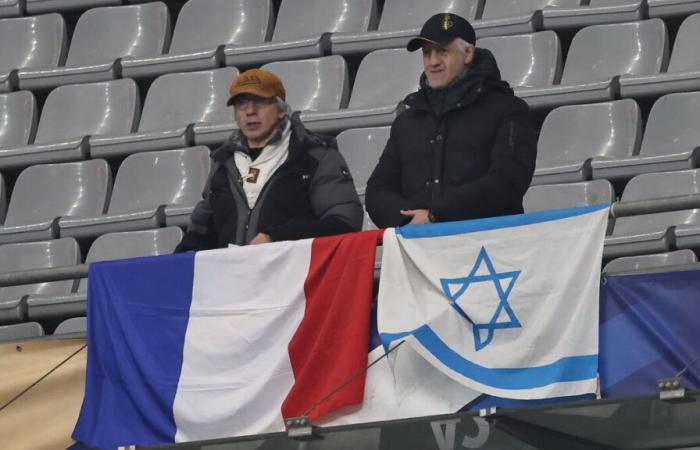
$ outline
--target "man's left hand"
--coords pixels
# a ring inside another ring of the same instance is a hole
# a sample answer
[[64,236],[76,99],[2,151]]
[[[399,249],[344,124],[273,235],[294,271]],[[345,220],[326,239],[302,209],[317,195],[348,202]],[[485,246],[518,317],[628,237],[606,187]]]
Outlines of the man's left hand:
[[429,215],[429,210],[425,209],[416,209],[412,210],[400,210],[400,213],[405,216],[412,217],[412,218],[409,224],[427,224],[431,223]]
[[259,233],[251,240],[250,244],[253,245],[258,244],[269,243],[273,242],[271,238],[268,234],[264,233]]

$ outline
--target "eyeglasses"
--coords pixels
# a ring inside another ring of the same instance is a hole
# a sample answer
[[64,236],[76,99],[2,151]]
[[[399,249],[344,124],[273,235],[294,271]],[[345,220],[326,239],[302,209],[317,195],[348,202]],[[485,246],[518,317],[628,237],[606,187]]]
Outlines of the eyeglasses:
[[276,98],[266,98],[254,96],[238,96],[233,100],[232,104],[234,108],[241,109],[247,108],[251,103],[257,107],[269,105],[276,103]]

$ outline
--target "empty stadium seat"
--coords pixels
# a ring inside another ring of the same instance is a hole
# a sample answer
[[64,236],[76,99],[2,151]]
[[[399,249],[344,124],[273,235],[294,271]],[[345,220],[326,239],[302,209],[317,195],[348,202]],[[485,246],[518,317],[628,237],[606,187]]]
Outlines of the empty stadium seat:
[[483,0],[464,0],[457,2],[453,0],[386,0],[384,6],[377,31],[333,33],[330,38],[332,54],[364,54],[375,50],[387,48],[405,48],[408,40],[419,33],[424,22],[430,17],[435,14],[444,12],[457,14],[471,21],[475,19],[483,4]]
[[669,17],[684,16],[698,12],[700,12],[700,0],[647,0],[649,17]]
[[36,131],[38,114],[36,101],[31,92],[25,91],[21,91],[0,95],[0,136],[0,149],[21,146],[25,146],[33,141]]
[[568,104],[613,100],[619,91],[618,80],[619,76],[625,74],[656,74],[665,69],[668,61],[668,36],[666,26],[659,18],[645,21],[606,25],[598,25],[587,27],[576,33],[570,46],[564,67],[560,85],[543,88],[518,88],[515,93],[525,100],[534,108],[546,108]]
[[568,208],[601,204],[612,204],[615,199],[614,190],[610,182],[606,180],[595,180],[573,183],[531,186],[523,198],[523,205],[525,212],[533,212],[546,210]]
[[486,0],[481,19],[473,24],[478,37],[497,36],[536,32],[542,27],[542,10],[548,7],[556,6],[571,7],[581,6],[582,0]]
[[[86,264],[101,261],[149,256],[154,256],[172,253],[181,240],[184,232],[178,227],[170,227],[161,229],[111,233],[105,234],[97,238],[91,246],[85,260]],[[81,279],[75,292],[52,296],[42,295],[30,295],[27,299],[27,313],[31,320],[77,316],[86,315],[87,287],[87,279]]]
[[95,214],[90,217],[82,216],[82,218],[62,217],[58,222],[60,236],[87,237],[95,237],[109,232],[151,229],[174,223],[188,223],[189,215],[197,201],[201,199],[201,193],[207,177],[210,163],[209,150],[205,145],[183,149],[132,154],[123,161],[116,176],[110,202],[106,214]]
[[62,335],[80,333],[87,333],[87,317],[72,317],[74,318],[67,319],[61,322],[56,328],[53,335]]
[[363,200],[364,198],[367,181],[375,167],[384,149],[389,138],[390,131],[390,127],[386,126],[384,127],[352,129],[341,132],[337,137],[337,141],[339,150],[345,159],[347,163],[355,184],[358,193]]
[[7,195],[5,183],[4,178],[0,172],[0,225],[4,222],[7,206]]
[[376,0],[282,0],[271,42],[255,45],[228,45],[224,48],[225,64],[229,66],[251,66],[276,61],[310,58],[322,56],[330,52],[330,33],[343,32],[365,32],[375,27],[377,19],[377,7]]
[[332,132],[346,129],[390,125],[395,118],[397,104],[419,87],[419,79],[422,72],[422,55],[418,52],[410,53],[403,49],[385,49],[372,52],[364,57],[359,67],[347,109],[328,112],[306,112],[301,114],[301,118],[308,128],[321,132]]
[[549,86],[559,83],[562,70],[562,55],[559,37],[554,31],[543,31],[541,32],[520,35],[484,38],[477,41],[477,46],[491,50],[498,64],[502,79],[507,80],[512,87],[527,86],[535,87],[540,86]]
[[685,19],[679,29],[675,41],[667,72],[650,75],[625,75],[620,78],[620,92],[623,97],[643,97],[650,96],[657,97],[666,93],[700,90],[700,53],[697,49],[698,42],[700,42],[700,14],[695,14]]
[[138,58],[130,58],[122,61],[122,76],[135,78],[144,77],[151,78],[162,74],[198,70],[213,69],[222,65],[224,61],[223,50],[224,45],[242,46],[260,44],[264,43],[272,33],[273,21],[273,9],[271,0],[189,0],[181,9],[173,32],[171,44],[168,53],[164,55]]
[[0,20],[0,93],[15,90],[17,86],[17,69],[37,67],[55,67],[64,63],[67,46],[67,33],[64,19],[58,14],[49,14],[41,16],[6,19]]
[[161,76],[152,83],[145,100],[137,132],[131,133],[132,129],[125,129],[119,134],[111,132],[111,136],[90,138],[90,156],[101,158],[127,155],[136,152],[178,148],[189,146],[194,143],[194,124],[212,124],[214,131],[218,131],[218,126],[232,127],[232,114],[225,104],[229,96],[228,89],[233,78],[239,73],[235,68],[222,68],[209,71],[168,74]]
[[33,164],[82,160],[88,155],[89,136],[100,136],[122,135],[130,132],[135,128],[139,113],[138,88],[132,79],[124,79],[103,82],[61,86],[53,90],[45,101],[33,145],[0,149],[0,168],[12,168],[25,167]]
[[696,167],[700,156],[700,92],[670,94],[662,97],[654,103],[648,118],[639,154],[631,156],[604,160],[593,160],[592,167],[594,178],[619,179],[626,179],[642,173],[687,169]]
[[25,8],[25,0],[0,0],[0,18],[11,17],[15,17],[22,16],[24,12]]
[[607,263],[603,268],[602,273],[606,274],[614,272],[641,272],[673,266],[691,264],[697,263],[697,257],[693,251],[686,249],[656,254],[632,256],[617,258]]
[[26,4],[26,10],[28,14],[40,14],[49,12],[60,11],[85,10],[87,9],[106,6],[115,6],[123,4],[124,0],[25,0]]
[[547,29],[555,29],[578,28],[591,25],[617,23],[641,20],[647,18],[647,0],[591,0],[588,5],[577,7],[562,7],[544,8],[543,13],[543,26]]
[[[664,252],[673,249],[673,227],[683,225],[700,225],[700,209],[690,209],[686,210],[662,212],[617,218],[615,222],[612,235],[606,237],[604,254],[606,258]],[[700,193],[700,169],[672,172],[665,172],[642,174],[631,179],[625,188],[621,198],[621,203],[664,198]]]
[[545,119],[539,135],[536,168],[532,184],[563,183],[590,179],[592,174],[592,162],[598,159],[606,160],[612,158],[629,157],[637,153],[641,141],[642,129],[640,108],[634,100],[626,99],[616,101],[583,105],[575,105],[559,107],[550,112]]
[[276,74],[282,81],[286,91],[286,101],[295,111],[316,110],[335,110],[346,107],[349,96],[349,78],[347,65],[344,58],[338,55],[330,56],[312,59],[293,61],[275,62],[264,65],[262,68]]
[[44,332],[43,328],[39,323],[33,322],[27,322],[23,323],[0,326],[0,343],[16,342],[32,338],[44,336]]
[[56,222],[58,217],[66,216],[89,217],[101,214],[105,209],[111,186],[111,173],[108,164],[103,160],[92,160],[81,162],[30,166],[19,175],[11,195],[4,224],[0,229],[0,243],[16,242],[48,239],[58,237]]
[[[77,242],[72,238],[36,242],[18,243],[0,245],[0,266],[3,272],[9,272],[77,265],[80,260],[80,250]],[[64,295],[70,293],[74,284],[73,280],[65,280],[15,286],[0,287],[0,323],[18,322],[24,320],[27,308],[25,298],[28,294],[51,295]]]
[[81,15],[76,25],[64,67],[20,69],[18,75],[19,79],[18,84],[20,89],[49,89],[60,85],[110,80],[119,77],[119,65],[122,60],[131,57],[140,57],[160,55],[167,49],[170,39],[170,18],[168,9],[162,1],[143,4],[89,9]]

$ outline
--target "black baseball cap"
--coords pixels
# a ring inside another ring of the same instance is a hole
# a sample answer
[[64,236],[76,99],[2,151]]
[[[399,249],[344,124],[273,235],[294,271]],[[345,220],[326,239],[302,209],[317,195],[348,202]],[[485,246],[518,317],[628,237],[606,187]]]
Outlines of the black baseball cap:
[[475,45],[476,41],[476,37],[475,32],[471,24],[465,19],[459,15],[448,13],[439,13],[429,18],[423,26],[419,35],[411,39],[407,45],[407,50],[412,52],[422,47],[423,43],[427,42],[440,45],[448,44],[457,38],[461,38],[468,43]]

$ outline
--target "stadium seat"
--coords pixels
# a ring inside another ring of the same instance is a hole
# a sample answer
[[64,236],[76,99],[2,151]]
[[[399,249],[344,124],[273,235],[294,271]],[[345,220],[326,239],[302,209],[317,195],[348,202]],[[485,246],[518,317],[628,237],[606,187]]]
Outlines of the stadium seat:
[[194,144],[194,128],[196,124],[206,124],[231,126],[232,120],[231,111],[225,106],[229,96],[228,89],[233,78],[239,73],[236,68],[222,68],[209,71],[166,74],[156,79],[151,85],[146,97],[137,132],[131,133],[132,129],[125,129],[120,134],[113,133],[109,136],[91,138],[89,142],[91,157],[104,158],[122,156],[137,152],[179,148]]
[[276,62],[265,64],[262,68],[276,74],[284,84],[287,96],[286,101],[294,111],[319,110],[328,111],[346,107],[349,99],[349,78],[347,65],[344,58],[338,55],[305,60]]
[[577,7],[562,7],[544,8],[543,13],[543,25],[545,29],[562,29],[579,28],[591,25],[617,23],[641,20],[647,18],[647,0],[591,0],[588,5]]
[[598,159],[607,160],[611,158],[629,157],[637,153],[640,145],[642,130],[642,121],[640,109],[637,103],[631,99],[583,105],[573,105],[556,108],[547,115],[541,129],[538,143],[537,162],[532,184],[562,183],[587,180],[591,178],[592,170],[592,162]]
[[[172,253],[182,238],[183,232],[178,226],[151,230],[110,233],[98,237],[91,246],[86,256],[85,263],[89,264],[94,262],[148,256],[154,256]],[[87,289],[87,279],[81,279],[75,292],[57,296],[37,295],[30,295],[27,299],[27,314],[31,320],[79,316],[86,314]]]
[[100,135],[104,136],[119,135],[131,132],[136,126],[139,114],[138,88],[132,79],[123,79],[104,82],[61,86],[53,90],[45,101],[33,145],[0,149],[0,168],[15,168],[24,167],[34,164],[84,160],[88,154],[90,136]]
[[490,50],[496,59],[501,73],[501,77],[514,87],[543,87],[558,84],[561,77],[562,67],[562,55],[559,36],[551,30],[521,35],[484,38],[477,41],[477,46]]
[[[672,227],[683,225],[700,225],[700,209],[689,209],[687,210],[662,212],[617,218],[615,222],[612,235],[606,237],[604,254],[605,258],[665,252],[672,249],[674,236]],[[621,199],[621,203],[664,198],[700,193],[700,169],[672,172],[647,173],[632,178],[624,189]]]
[[568,208],[601,204],[612,204],[615,199],[614,189],[610,182],[606,180],[595,180],[573,183],[531,186],[523,198],[523,205],[525,212],[532,212],[556,209]]
[[375,50],[387,48],[404,48],[410,38],[418,34],[425,20],[435,14],[443,12],[454,13],[473,21],[481,9],[484,0],[464,0],[457,2],[453,0],[386,0],[384,6],[377,31],[333,33],[330,38],[332,54],[365,54]]
[[7,206],[7,195],[5,183],[4,178],[0,172],[0,225],[4,222]]
[[108,164],[103,160],[91,160],[82,162],[40,165],[32,166],[22,171],[16,182],[10,199],[4,226],[0,227],[0,243],[40,240],[58,237],[57,218],[64,216],[89,217],[101,214],[105,209],[111,186],[111,173]]
[[19,79],[18,84],[20,89],[47,90],[60,85],[110,80],[119,77],[119,68],[121,61],[130,57],[140,57],[160,55],[167,49],[170,39],[170,17],[168,9],[162,1],[143,4],[89,9],[81,15],[76,25],[64,67],[20,69],[18,75]]
[[72,217],[61,217],[58,223],[60,235],[87,238],[98,236],[109,232],[151,229],[174,223],[188,223],[189,215],[197,201],[201,199],[201,193],[207,177],[210,163],[209,150],[205,145],[183,149],[138,153],[128,156],[122,163],[117,174],[109,206],[105,215],[95,214],[89,217],[76,218]]
[[7,92],[17,89],[17,70],[21,68],[44,67],[55,67],[64,63],[67,46],[67,33],[64,20],[60,14],[49,14],[41,16],[6,19],[0,20],[0,92]]
[[603,274],[631,272],[642,272],[657,269],[667,268],[673,266],[698,263],[695,253],[691,250],[686,249],[669,252],[656,254],[623,257],[614,259],[606,264],[603,268],[602,272]]
[[587,103],[613,100],[619,91],[618,80],[619,76],[625,74],[656,74],[665,69],[668,61],[668,36],[665,23],[660,18],[645,21],[606,25],[598,25],[587,27],[576,33],[570,46],[564,67],[560,85],[543,88],[518,88],[515,93],[525,100],[534,108],[549,108],[566,104]]
[[384,149],[389,138],[390,131],[390,127],[386,126],[384,127],[351,129],[342,132],[336,137],[339,149],[347,163],[355,184],[358,193],[363,200],[365,193],[367,181],[375,167]]
[[14,17],[23,16],[25,9],[25,0],[0,0],[0,18]]
[[327,112],[303,112],[300,119],[311,129],[320,132],[333,132],[347,129],[390,125],[395,118],[397,105],[407,95],[418,88],[420,75],[422,71],[422,57],[420,52],[410,53],[403,49],[385,49],[372,52],[364,57],[359,67],[347,109]]
[[475,22],[474,26],[478,37],[497,36],[530,33],[540,30],[542,26],[542,10],[548,7],[556,6],[569,7],[577,7],[581,5],[582,0],[486,0],[481,20]]
[[319,57],[330,53],[330,34],[340,32],[365,32],[376,27],[377,17],[377,7],[376,0],[282,0],[280,6],[274,31],[271,42],[255,45],[227,45],[224,49],[225,65],[239,67],[263,64],[268,62]]
[[593,160],[592,167],[594,178],[619,179],[627,179],[642,173],[687,169],[696,167],[700,156],[700,128],[699,124],[700,112],[700,92],[668,94],[655,101],[648,118],[640,150],[638,155],[605,160]]
[[72,317],[74,318],[67,319],[63,321],[58,325],[52,335],[62,335],[80,333],[87,333],[87,317]]
[[[77,242],[72,238],[35,242],[16,243],[0,245],[0,266],[3,272],[8,272],[76,265],[80,260],[80,250]],[[74,284],[73,280],[56,281],[15,286],[0,287],[0,323],[18,322],[24,320],[26,313],[26,296],[30,294],[49,295],[64,295],[71,292]]]
[[44,332],[43,328],[39,323],[33,322],[27,322],[23,323],[0,326],[0,343],[17,342],[31,338],[44,336]]
[[668,93],[700,90],[700,53],[697,49],[698,42],[700,42],[700,14],[695,14],[685,19],[682,23],[676,37],[667,72],[651,75],[625,75],[620,78],[620,92],[623,97],[657,97]]
[[153,78],[161,74],[211,69],[222,66],[224,61],[223,46],[228,45],[240,46],[262,44],[271,36],[273,24],[273,8],[270,0],[189,0],[181,9],[173,32],[172,39],[168,53],[164,55],[124,59],[121,64],[123,77],[139,78],[144,77]]
[[110,6],[117,6],[123,4],[124,0],[26,0],[26,13],[32,15],[50,12],[85,10],[92,8]]
[[700,12],[700,0],[647,0],[649,12],[648,11],[649,17],[671,17],[684,16],[695,13]]
[[0,95],[0,133],[0,149],[22,146],[25,146],[33,141],[35,136],[37,124],[37,106],[36,101],[32,93],[27,91],[19,91]]

